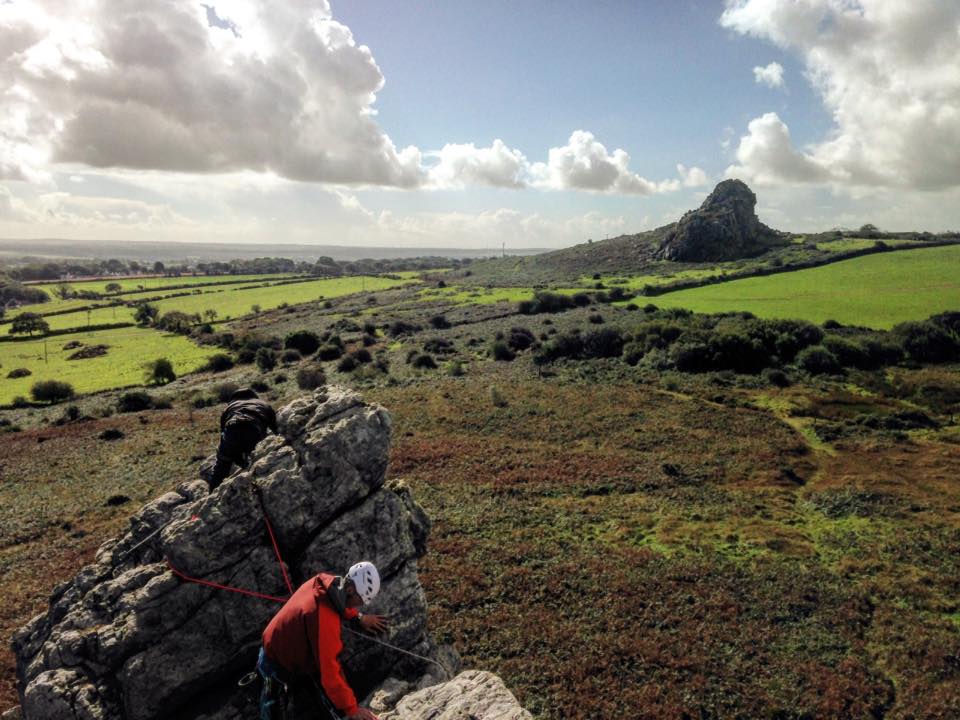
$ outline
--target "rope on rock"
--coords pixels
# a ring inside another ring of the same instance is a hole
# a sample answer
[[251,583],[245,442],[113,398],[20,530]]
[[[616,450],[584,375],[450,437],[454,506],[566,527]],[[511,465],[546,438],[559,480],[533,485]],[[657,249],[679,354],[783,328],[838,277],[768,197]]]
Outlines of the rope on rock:
[[343,628],[353,634],[374,643],[384,646],[393,650],[421,660],[438,666],[444,673],[446,679],[449,680],[452,676],[449,670],[438,661],[425,656],[414,653],[410,651],[374,637],[368,634],[360,632],[348,627]]

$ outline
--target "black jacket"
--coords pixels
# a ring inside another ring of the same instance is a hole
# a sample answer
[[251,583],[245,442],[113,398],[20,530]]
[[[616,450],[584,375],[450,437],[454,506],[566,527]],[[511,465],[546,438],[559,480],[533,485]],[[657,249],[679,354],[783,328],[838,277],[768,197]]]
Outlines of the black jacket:
[[229,403],[220,418],[220,427],[222,432],[225,428],[227,423],[232,420],[254,423],[262,430],[264,435],[268,429],[277,434],[277,421],[275,412],[269,404],[259,399],[241,399]]

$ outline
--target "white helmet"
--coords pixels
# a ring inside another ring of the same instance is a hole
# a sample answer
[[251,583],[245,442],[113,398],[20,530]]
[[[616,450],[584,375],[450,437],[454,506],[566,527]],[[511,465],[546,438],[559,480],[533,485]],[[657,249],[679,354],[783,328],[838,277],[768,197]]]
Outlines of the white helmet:
[[366,603],[372,601],[378,593],[380,588],[380,577],[377,569],[371,562],[363,561],[352,566],[347,573],[347,579],[352,581],[357,592]]

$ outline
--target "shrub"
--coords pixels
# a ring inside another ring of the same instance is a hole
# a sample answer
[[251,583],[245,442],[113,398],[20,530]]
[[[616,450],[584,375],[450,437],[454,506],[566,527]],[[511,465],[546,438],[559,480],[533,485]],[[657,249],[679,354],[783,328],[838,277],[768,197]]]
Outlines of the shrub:
[[646,349],[639,343],[635,342],[631,342],[624,346],[622,355],[626,363],[632,366],[636,366],[642,359],[646,353]]
[[325,344],[318,349],[317,358],[322,361],[327,361],[339,359],[343,354],[343,349],[339,345],[333,344]]
[[280,356],[280,361],[285,364],[291,364],[299,362],[302,358],[301,353],[295,349],[291,348],[283,351]]
[[893,328],[893,332],[900,340],[904,351],[913,361],[935,363],[952,362],[960,359],[960,342],[957,337],[942,325],[929,320],[920,322],[908,322],[897,325]]
[[152,383],[158,385],[163,385],[176,379],[176,375],[170,360],[166,358],[159,358],[150,362],[145,365],[145,382]]
[[573,298],[571,296],[544,290],[535,291],[533,300],[522,301],[517,308],[521,314],[555,313],[564,311],[575,306]]
[[38,402],[57,403],[74,397],[75,393],[73,387],[68,383],[55,380],[45,380],[34,383],[31,389],[31,395],[34,401]]
[[582,293],[577,293],[572,296],[572,300],[575,306],[580,307],[585,307],[591,304],[591,300],[590,295],[586,293],[580,292]]
[[643,308],[644,313],[649,314],[657,312],[659,308],[655,305],[651,303],[647,303]]
[[352,372],[359,364],[355,358],[351,355],[345,355],[340,361],[337,366],[337,370],[341,372]]
[[402,335],[415,333],[421,329],[420,326],[400,320],[396,320],[388,327],[388,334],[393,337],[397,337]]
[[853,367],[863,369],[870,369],[871,361],[868,354],[861,345],[855,343],[841,337],[835,336],[827,336],[823,341],[822,345],[836,357],[839,364],[845,367]]
[[436,329],[444,329],[452,327],[447,319],[442,315],[436,315],[438,316],[431,317],[429,321],[431,326]]
[[837,321],[832,319],[828,319],[821,324],[824,329],[838,329],[842,327],[842,324]]
[[426,352],[441,355],[451,354],[455,352],[455,349],[452,341],[442,338],[429,338],[423,342],[423,347]]
[[780,369],[774,368],[768,368],[763,371],[763,378],[771,385],[782,388],[787,387],[792,383],[786,373]]
[[273,384],[277,385],[285,383],[287,380],[287,376],[283,373],[277,373],[273,378]]
[[276,354],[271,348],[265,347],[260,347],[255,354],[255,361],[258,368],[261,372],[268,372],[274,369],[277,363]]
[[144,391],[132,391],[122,394],[117,401],[117,411],[122,413],[131,412],[138,412],[149,409],[153,406],[153,397]]
[[419,369],[436,369],[437,365],[434,359],[431,355],[425,353],[423,354],[418,354],[412,361],[412,367]]
[[254,362],[256,357],[256,352],[253,348],[245,347],[239,350],[236,355],[236,364],[250,364]]
[[362,335],[361,340],[362,344],[366,347],[369,347],[376,344],[378,342],[376,336],[366,333]]
[[491,386],[489,391],[491,402],[495,407],[506,407],[508,403],[499,390],[495,386]]
[[260,380],[254,380],[250,385],[251,389],[257,392],[265,392],[270,388],[264,381]]
[[215,396],[220,403],[225,403],[229,401],[231,397],[240,387],[234,382],[225,382],[214,385],[212,389]]
[[322,369],[318,367],[305,367],[297,371],[296,378],[296,382],[299,388],[305,390],[312,390],[326,385],[326,377]]
[[522,327],[514,327],[510,329],[509,335],[507,340],[507,344],[511,350],[518,351],[524,350],[535,344],[535,338],[533,334],[529,329]]
[[156,322],[157,327],[161,329],[180,334],[189,334],[193,323],[198,320],[198,316],[192,315],[179,311],[170,311],[161,316]]
[[837,374],[841,372],[842,368],[835,355],[822,345],[807,347],[798,354],[796,360],[799,367],[813,374]]
[[362,327],[362,331],[366,334],[376,337],[377,333],[376,325],[369,321],[366,321]]
[[351,353],[351,355],[358,363],[363,364],[370,363],[372,359],[371,353],[365,348],[358,348]]
[[515,358],[515,354],[510,349],[506,343],[502,341],[495,341],[491,347],[491,356],[498,361],[511,361]]
[[561,358],[579,358],[583,350],[583,341],[579,334],[575,333],[568,333],[555,336],[551,341],[546,344],[535,354],[534,361],[538,364],[543,364],[553,362]]
[[24,408],[29,407],[30,403],[25,397],[21,396],[15,396],[12,401],[12,407],[17,408]]
[[222,353],[218,353],[211,356],[208,360],[206,366],[206,370],[213,372],[222,372],[231,369],[234,365],[233,359],[229,355]]
[[32,375],[32,373],[29,369],[25,368],[17,368],[12,370],[7,374],[7,378],[11,379],[15,379],[25,377]]
[[304,356],[312,354],[316,352],[320,346],[320,339],[316,333],[308,330],[300,330],[288,334],[284,339],[283,347],[286,349],[294,349]]
[[619,331],[610,327],[602,329],[585,333],[581,338],[582,346],[582,356],[586,358],[603,358],[618,357],[623,353],[624,341]]
[[445,374],[452,377],[459,377],[464,375],[465,371],[463,362],[459,360],[452,360],[445,364],[444,369]]
[[592,324],[600,324],[604,323],[604,318],[598,313],[594,313],[588,316],[588,321]]

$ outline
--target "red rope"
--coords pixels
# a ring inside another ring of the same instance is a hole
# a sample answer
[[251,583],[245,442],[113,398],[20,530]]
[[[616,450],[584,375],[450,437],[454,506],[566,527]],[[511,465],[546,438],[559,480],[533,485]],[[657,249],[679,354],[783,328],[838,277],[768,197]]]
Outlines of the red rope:
[[264,594],[249,590],[224,585],[199,578],[189,576],[179,570],[171,563],[169,559],[166,559],[167,565],[173,573],[185,581],[218,589],[242,594],[281,603],[285,603],[288,598],[283,598]]
[[[202,579],[189,576],[177,569],[168,558],[165,558],[170,570],[176,575],[185,581],[218,589],[242,594],[281,603],[285,603],[290,598],[282,598],[244,589],[229,586]],[[294,592],[280,552],[276,538],[263,503],[262,496],[257,493],[263,515],[277,560],[290,595]]]
[[257,494],[263,515],[275,553],[289,593],[292,596],[294,592],[283,561],[280,552],[276,538],[262,499],[262,495],[258,492]]

